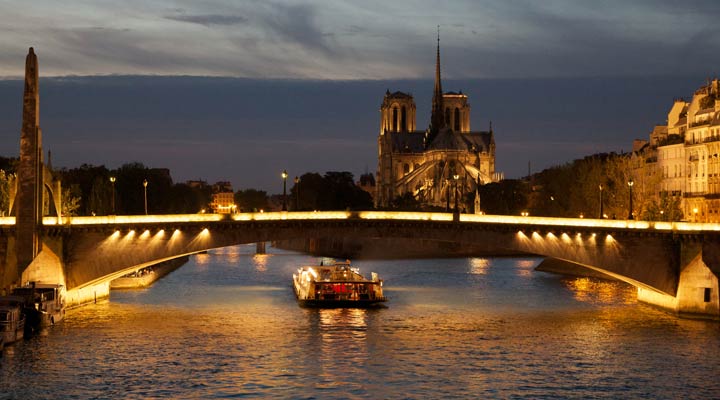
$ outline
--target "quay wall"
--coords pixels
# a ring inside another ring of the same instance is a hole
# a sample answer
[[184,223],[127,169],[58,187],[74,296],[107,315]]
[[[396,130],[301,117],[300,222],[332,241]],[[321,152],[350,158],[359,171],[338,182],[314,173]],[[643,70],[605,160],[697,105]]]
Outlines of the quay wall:
[[465,257],[516,256],[527,256],[531,254],[518,251],[512,251],[496,248],[490,249],[486,246],[476,245],[469,245],[465,243],[450,242],[412,238],[385,238],[381,239],[336,237],[337,238],[322,238],[296,239],[277,241],[272,242],[274,247],[306,253],[316,256],[321,256],[351,259],[390,259],[413,258],[442,258]]

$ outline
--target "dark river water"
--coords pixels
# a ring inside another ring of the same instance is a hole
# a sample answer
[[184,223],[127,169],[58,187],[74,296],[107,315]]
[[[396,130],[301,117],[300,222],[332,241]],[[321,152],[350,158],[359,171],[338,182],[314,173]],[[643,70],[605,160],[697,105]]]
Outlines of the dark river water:
[[362,273],[378,272],[385,281],[385,293],[390,299],[387,308],[374,310],[339,309],[333,310],[302,309],[296,304],[290,285],[292,273],[301,265],[318,261],[310,256],[270,248],[268,255],[254,255],[254,246],[238,246],[191,257],[190,262],[145,290],[113,292],[109,301],[70,310],[65,321],[38,336],[6,348],[0,361],[0,398],[34,399],[39,398],[205,399],[210,398],[348,399],[541,398],[596,398],[701,399],[720,398],[720,323],[680,319],[637,302],[634,288],[621,283],[582,278],[570,278],[534,271],[538,258],[487,258],[373,261],[356,261]]

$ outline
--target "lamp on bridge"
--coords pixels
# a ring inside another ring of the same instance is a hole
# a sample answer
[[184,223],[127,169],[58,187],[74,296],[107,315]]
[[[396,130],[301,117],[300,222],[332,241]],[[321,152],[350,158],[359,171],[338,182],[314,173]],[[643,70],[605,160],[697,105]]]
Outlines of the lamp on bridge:
[[148,211],[147,194],[147,190],[148,182],[145,178],[143,181],[144,193],[144,207],[145,215],[148,215]]
[[603,186],[601,183],[599,186],[599,219],[603,219],[604,218],[603,207]]
[[459,221],[459,217],[458,198],[458,192],[457,188],[460,175],[459,177],[458,173],[453,175],[454,185],[454,209],[453,220],[455,221]]
[[286,182],[288,175],[286,170],[283,170],[282,174],[281,174],[283,181],[283,196],[282,211],[287,211],[287,205],[286,186]]
[[113,176],[112,175],[109,179],[111,183],[112,189],[111,206],[112,214],[115,215],[115,184],[116,178]]
[[446,195],[446,212],[450,212],[450,187],[449,180],[447,179],[445,179]]
[[632,178],[630,178],[628,182],[629,190],[629,196],[630,194],[629,201],[629,212],[628,219],[630,220],[634,219],[633,212],[633,188],[634,182]]
[[296,176],[294,179],[295,187],[295,211],[298,211],[299,209],[299,185],[300,181],[299,177]]

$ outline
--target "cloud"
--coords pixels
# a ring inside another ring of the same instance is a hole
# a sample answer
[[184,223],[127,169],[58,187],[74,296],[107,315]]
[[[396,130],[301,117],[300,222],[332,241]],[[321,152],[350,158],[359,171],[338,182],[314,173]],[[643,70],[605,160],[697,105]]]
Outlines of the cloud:
[[315,50],[319,50],[326,54],[336,54],[337,52],[328,41],[328,38],[332,36],[320,29],[317,22],[317,7],[306,4],[294,4],[266,3],[266,7],[258,17],[260,23],[260,27],[276,38],[286,42],[297,44],[305,48]]
[[43,75],[142,74],[237,76],[254,78],[373,79],[432,77],[435,27],[440,24],[444,77],[453,78],[605,76],[639,76],[698,73],[713,74],[712,65],[720,65],[720,53],[707,52],[720,37],[714,16],[720,14],[720,2],[656,0],[585,2],[563,0],[498,2],[490,0],[461,0],[445,3],[439,13],[433,0],[387,1],[256,0],[199,2],[190,0],[129,1],[130,7],[119,7],[113,2],[95,2],[91,7],[81,7],[73,0],[61,8],[49,0],[36,0],[0,12],[3,33],[0,37],[0,76],[20,76],[27,47],[34,46],[41,57]]
[[223,26],[241,24],[245,23],[249,20],[246,17],[237,15],[206,14],[208,15],[187,15],[165,16],[166,19],[178,21],[198,24],[209,27],[213,25],[219,25]]

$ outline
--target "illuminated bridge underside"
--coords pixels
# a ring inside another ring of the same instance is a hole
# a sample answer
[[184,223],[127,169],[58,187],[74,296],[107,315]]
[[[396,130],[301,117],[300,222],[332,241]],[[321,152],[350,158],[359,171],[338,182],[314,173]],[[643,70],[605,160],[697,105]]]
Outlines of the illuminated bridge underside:
[[[461,215],[459,222],[452,222],[452,214],[444,213],[353,212],[326,212],[294,213],[275,213],[239,214],[231,216],[201,215],[86,217],[67,218],[60,223],[54,218],[45,218],[42,236],[49,242],[62,241],[62,257],[66,286],[71,289],[99,283],[146,265],[183,255],[230,245],[297,238],[348,237],[371,238],[412,238],[474,244],[490,252],[494,250],[522,251],[577,263],[606,273],[637,286],[675,296],[677,290],[680,267],[680,243],[698,243],[709,254],[720,254],[716,249],[720,236],[720,225],[630,221],[475,215]],[[716,276],[720,270],[716,263],[708,263]],[[13,220],[6,218],[0,224],[12,225]]]

